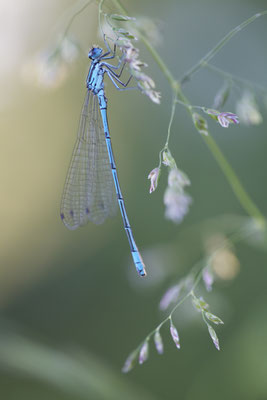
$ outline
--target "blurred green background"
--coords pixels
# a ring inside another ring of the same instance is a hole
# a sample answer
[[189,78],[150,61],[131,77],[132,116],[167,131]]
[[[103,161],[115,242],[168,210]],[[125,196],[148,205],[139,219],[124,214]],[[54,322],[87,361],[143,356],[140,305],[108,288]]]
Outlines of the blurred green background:
[[[141,47],[141,59],[149,64],[146,73],[153,78],[162,94],[161,106],[156,105],[137,92],[117,92],[108,82],[109,117],[114,150],[122,188],[135,237],[147,265],[148,278],[142,280],[136,276],[120,215],[99,226],[91,224],[76,231],[67,231],[59,217],[61,194],[74,142],[85,89],[88,60],[81,56],[58,79],[51,78],[53,88],[36,86],[33,60],[36,53],[53,46],[72,15],[71,8],[76,2],[68,0],[31,0],[13,1],[1,0],[0,5],[1,89],[0,93],[1,127],[0,143],[1,221],[0,303],[1,311],[0,338],[0,397],[6,400],[77,399],[241,399],[263,400],[267,398],[267,335],[266,288],[267,276],[265,252],[241,243],[236,248],[241,267],[239,274],[233,282],[217,285],[213,293],[203,295],[226,324],[218,330],[222,351],[218,352],[213,346],[200,317],[187,305],[177,311],[175,322],[181,337],[181,351],[176,350],[166,327],[162,330],[166,353],[160,357],[151,347],[150,359],[127,375],[121,374],[121,368],[127,356],[164,317],[158,310],[158,303],[168,285],[178,280],[201,255],[199,238],[190,227],[214,217],[226,214],[244,214],[222,174],[183,108],[178,106],[169,147],[179,166],[189,175],[192,183],[189,191],[194,200],[189,214],[180,226],[164,219],[163,195],[168,175],[163,174],[157,191],[149,196],[148,172],[157,166],[159,152],[165,141],[171,103],[171,93],[165,79],[145,49]],[[177,78],[211,48],[231,29],[252,15],[267,8],[266,1],[160,0],[131,1],[123,1],[131,16],[145,16],[156,20],[162,39],[158,51]],[[212,134],[257,205],[266,214],[266,159],[267,139],[266,130],[267,112],[261,107],[264,123],[255,127],[240,126],[224,130],[211,121],[210,126]],[[267,30],[266,19],[262,18],[234,38],[214,59],[214,65],[266,87],[266,40]],[[211,106],[215,95],[223,80],[207,70],[201,70],[184,89],[193,104]],[[97,6],[93,3],[73,23],[71,32],[86,53],[92,44],[99,41],[97,34]],[[227,105],[227,109],[234,111],[235,97]]]

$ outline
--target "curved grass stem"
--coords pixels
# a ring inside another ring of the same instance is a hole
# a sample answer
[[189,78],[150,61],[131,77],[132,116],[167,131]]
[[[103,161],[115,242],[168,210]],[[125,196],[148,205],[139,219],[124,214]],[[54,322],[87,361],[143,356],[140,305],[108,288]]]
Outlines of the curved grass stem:
[[267,14],[267,10],[264,11],[256,14],[234,28],[223,37],[206,55],[202,58],[191,68],[184,74],[180,80],[181,84],[182,84],[190,79],[192,75],[196,72],[212,59],[228,42],[233,37],[247,26],[253,22],[258,18],[262,16]]
[[[265,225],[265,218],[248,194],[241,183],[238,177],[229,163],[224,156],[214,139],[210,136],[203,136],[202,134],[203,139],[216,160],[233,191],[237,199],[242,207],[250,216],[258,221],[263,225]],[[176,80],[165,63],[156,50],[143,34],[139,31],[139,37],[153,57],[155,61],[166,78],[170,86],[180,101],[186,105],[188,105],[187,109],[192,118],[193,110],[189,101],[182,91],[180,83]],[[253,16],[236,27],[232,30],[212,49],[194,66],[183,76],[181,82],[188,79],[199,69],[212,59],[217,52],[235,35],[259,17],[267,14],[267,10]],[[113,3],[118,10],[123,14],[128,15],[126,9],[121,5],[120,0],[112,0]]]

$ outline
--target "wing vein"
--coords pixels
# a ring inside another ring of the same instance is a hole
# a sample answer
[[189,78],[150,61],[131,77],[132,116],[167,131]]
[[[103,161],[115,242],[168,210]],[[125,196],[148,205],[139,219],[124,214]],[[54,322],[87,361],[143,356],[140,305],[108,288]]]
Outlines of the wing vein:
[[86,94],[79,125],[78,136],[73,152],[63,192],[61,207],[61,216],[65,225],[70,229],[74,229],[85,224],[90,220],[97,224],[103,223],[106,218],[115,214],[117,206],[117,202],[107,149],[98,102],[97,96],[88,91]]

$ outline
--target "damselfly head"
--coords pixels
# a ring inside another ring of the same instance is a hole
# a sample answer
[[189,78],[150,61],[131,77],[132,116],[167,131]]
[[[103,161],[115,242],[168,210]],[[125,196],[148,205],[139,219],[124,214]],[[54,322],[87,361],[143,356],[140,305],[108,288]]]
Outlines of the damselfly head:
[[95,47],[93,46],[89,52],[88,57],[93,60],[99,58],[101,55],[103,50],[99,47]]

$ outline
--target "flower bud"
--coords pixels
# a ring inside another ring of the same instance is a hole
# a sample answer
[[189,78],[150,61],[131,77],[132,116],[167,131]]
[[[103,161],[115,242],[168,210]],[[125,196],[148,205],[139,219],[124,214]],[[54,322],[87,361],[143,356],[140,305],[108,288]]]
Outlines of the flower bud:
[[149,173],[148,178],[149,180],[150,178],[151,182],[149,193],[151,193],[155,191],[157,187],[160,171],[159,167],[155,168]]

